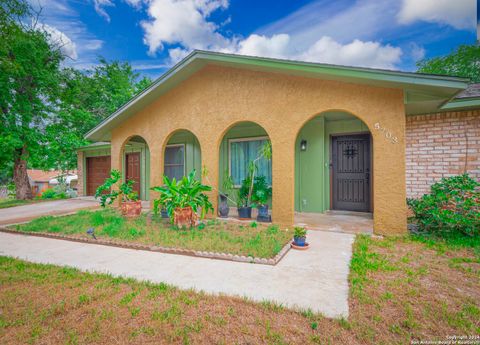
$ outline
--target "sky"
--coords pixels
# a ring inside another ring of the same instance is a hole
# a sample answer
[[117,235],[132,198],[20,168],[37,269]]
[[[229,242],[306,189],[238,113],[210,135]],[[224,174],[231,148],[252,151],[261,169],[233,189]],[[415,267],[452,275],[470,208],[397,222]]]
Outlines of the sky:
[[37,7],[41,8],[40,21],[53,40],[62,42],[62,49],[68,57],[65,64],[81,69],[88,69],[97,64],[100,56],[110,60],[128,61],[138,73],[154,78],[158,77],[194,49],[296,60],[409,71],[415,71],[415,62],[421,59],[447,54],[462,44],[472,44],[476,42],[476,0],[255,0],[29,0]]

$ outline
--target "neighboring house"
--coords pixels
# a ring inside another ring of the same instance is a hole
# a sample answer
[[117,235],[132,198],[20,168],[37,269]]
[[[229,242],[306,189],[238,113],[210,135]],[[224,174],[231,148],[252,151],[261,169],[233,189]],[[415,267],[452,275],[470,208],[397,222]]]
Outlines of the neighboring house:
[[73,188],[77,184],[78,178],[75,171],[64,174],[62,172],[54,170],[45,171],[36,169],[27,169],[27,174],[29,178],[33,196],[38,196],[42,194],[45,190],[54,186],[58,183],[58,179],[60,176],[64,176],[68,185]]
[[120,169],[127,178],[137,181],[135,185],[142,199],[149,200],[149,187],[162,184],[162,174],[177,178],[195,168],[199,174],[204,167],[209,174],[202,180],[216,188],[210,194],[215,208],[225,172],[230,173],[237,185],[246,174],[248,162],[256,157],[258,149],[266,139],[271,139],[273,155],[272,162],[260,161],[258,173],[266,176],[273,188],[272,205],[272,220],[286,226],[294,223],[295,212],[322,212],[329,210],[373,212],[375,233],[401,233],[406,231],[406,197],[423,194],[430,184],[442,177],[467,171],[478,177],[480,173],[480,96],[477,85],[466,91],[468,79],[365,68],[350,67],[195,51],[163,75],[146,90],[131,100],[89,132],[85,137],[95,143],[78,150],[79,192],[91,196],[113,168]]

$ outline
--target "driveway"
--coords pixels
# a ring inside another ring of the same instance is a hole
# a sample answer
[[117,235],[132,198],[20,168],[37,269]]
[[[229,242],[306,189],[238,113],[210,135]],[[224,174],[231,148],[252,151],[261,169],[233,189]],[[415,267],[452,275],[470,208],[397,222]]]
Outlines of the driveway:
[[99,208],[99,203],[93,199],[74,198],[72,199],[67,199],[51,201],[44,201],[36,203],[8,208],[0,209],[0,225],[4,225],[16,223],[25,222],[41,216],[50,215],[59,215],[71,213],[81,209]]
[[316,231],[309,231],[308,238],[311,248],[306,251],[290,250],[284,258],[275,266],[218,260],[89,244],[16,234],[0,233],[0,255],[15,257],[38,263],[47,263],[74,267],[85,271],[109,273],[113,275],[157,282],[163,282],[185,289],[191,288],[215,294],[223,294],[246,297],[258,302],[268,300],[290,307],[319,312],[328,317],[348,317],[348,276],[354,235],[350,234]]

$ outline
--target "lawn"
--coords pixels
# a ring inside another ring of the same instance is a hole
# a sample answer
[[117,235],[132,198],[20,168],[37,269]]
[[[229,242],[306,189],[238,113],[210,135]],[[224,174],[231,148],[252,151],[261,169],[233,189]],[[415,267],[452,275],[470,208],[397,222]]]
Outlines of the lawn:
[[222,296],[213,296],[179,289],[162,284],[151,284],[97,274],[81,273],[74,269],[28,263],[15,259],[0,257],[0,344],[32,343],[99,344],[123,343],[178,344],[305,344],[406,344],[414,340],[446,340],[448,336],[474,336],[480,334],[480,253],[478,240],[470,242],[445,243],[423,238],[406,237],[387,239],[374,239],[359,235],[354,245],[350,279],[351,292],[349,297],[350,313],[348,320],[333,320],[305,311],[293,311],[271,303],[254,303],[244,299]]
[[98,211],[81,211],[74,215],[59,217],[53,217],[49,216],[36,219],[29,223],[15,226],[15,229],[26,232],[46,232],[66,234],[78,237],[88,237],[86,230],[92,226],[95,230],[95,235],[99,238],[105,238],[166,247],[182,248],[201,251],[227,253],[264,258],[271,258],[278,254],[282,248],[293,237],[293,232],[282,229],[275,225],[265,225],[254,222],[244,225],[214,220],[206,220],[203,226],[190,229],[176,229],[171,226],[166,219],[154,218],[148,225],[145,213],[136,219],[128,220],[120,215],[112,208]]
[[13,207],[28,204],[33,203],[39,201],[37,200],[22,200],[6,198],[0,198],[0,209],[5,208]]

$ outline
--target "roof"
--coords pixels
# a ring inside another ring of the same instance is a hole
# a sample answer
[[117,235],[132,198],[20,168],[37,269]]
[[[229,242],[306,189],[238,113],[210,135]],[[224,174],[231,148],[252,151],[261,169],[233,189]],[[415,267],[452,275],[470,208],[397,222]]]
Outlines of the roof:
[[475,98],[476,98],[480,97],[480,83],[474,83],[476,84],[471,84],[464,90],[458,94],[455,98],[456,99]]
[[369,68],[342,66],[326,64],[258,57],[195,50],[161,76],[146,89],[137,95],[104,120],[85,135],[86,139],[94,141],[108,141],[111,136],[111,130],[190,76],[208,64],[247,69],[258,71],[282,73],[291,75],[371,85],[380,87],[399,88],[405,91],[405,108],[407,114],[417,114],[437,111],[443,105],[447,103],[468,86],[468,80],[464,78],[444,76]]
[[[45,171],[37,169],[27,169],[27,174],[32,181],[37,182],[48,182],[52,179],[54,178],[62,175],[61,171],[53,170]],[[76,170],[65,173],[63,175],[74,175],[77,173]]]

